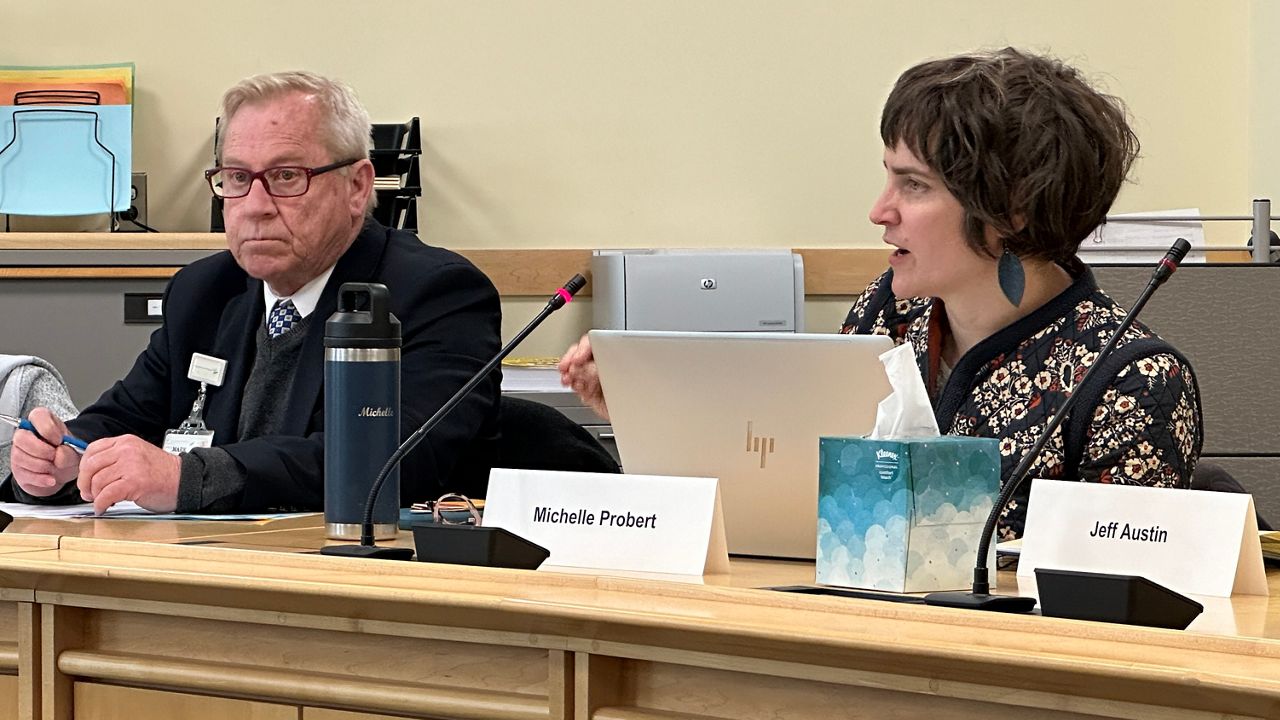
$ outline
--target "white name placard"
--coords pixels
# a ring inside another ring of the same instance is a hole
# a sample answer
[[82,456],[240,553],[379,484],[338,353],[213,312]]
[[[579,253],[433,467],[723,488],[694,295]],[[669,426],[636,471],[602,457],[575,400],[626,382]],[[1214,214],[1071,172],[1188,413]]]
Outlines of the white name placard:
[[536,471],[493,468],[491,472],[484,513],[484,525],[504,528],[550,550],[546,565],[690,575],[728,572],[728,565],[718,481],[712,478]]
[[1225,597],[1234,594],[1268,595],[1252,496],[1243,494],[1036,479],[1032,484],[1018,575],[1033,575],[1036,567],[1142,576],[1180,593]]

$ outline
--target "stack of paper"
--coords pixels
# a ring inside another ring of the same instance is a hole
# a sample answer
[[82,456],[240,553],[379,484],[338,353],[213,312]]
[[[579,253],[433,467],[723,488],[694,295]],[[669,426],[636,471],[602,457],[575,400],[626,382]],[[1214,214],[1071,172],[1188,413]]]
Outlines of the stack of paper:
[[502,386],[503,392],[518,392],[522,393],[541,392],[571,392],[561,384],[558,367],[559,357],[517,357],[504,360],[502,368],[503,375]]
[[1261,548],[1264,559],[1280,561],[1280,531],[1260,531]]
[[1193,247],[1183,263],[1205,263],[1205,239],[1199,208],[1178,209],[1126,214],[1109,217],[1104,225],[1098,227],[1080,245],[1078,252],[1080,259],[1089,264],[1153,264],[1163,257],[1176,238],[1185,238]]

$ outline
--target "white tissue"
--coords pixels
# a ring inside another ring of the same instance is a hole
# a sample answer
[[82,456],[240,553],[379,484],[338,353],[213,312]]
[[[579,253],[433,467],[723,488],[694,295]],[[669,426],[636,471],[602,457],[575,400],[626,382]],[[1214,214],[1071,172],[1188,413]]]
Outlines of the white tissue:
[[930,437],[938,437],[940,433],[923,379],[916,364],[914,348],[909,341],[879,355],[880,359],[885,368],[893,392],[879,403],[874,430],[868,437],[872,439],[896,439]]

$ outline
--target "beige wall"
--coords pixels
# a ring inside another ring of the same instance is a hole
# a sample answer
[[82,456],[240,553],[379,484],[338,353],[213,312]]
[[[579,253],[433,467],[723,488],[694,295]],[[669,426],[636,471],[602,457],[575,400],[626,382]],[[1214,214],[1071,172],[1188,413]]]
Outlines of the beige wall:
[[1249,182],[1247,190],[1251,197],[1269,197],[1273,204],[1272,215],[1280,214],[1280,163],[1280,66],[1277,59],[1277,32],[1280,28],[1280,3],[1269,0],[1256,0],[1250,4],[1248,43],[1250,50],[1248,57],[1250,64],[1245,74],[1248,80],[1245,106],[1249,123],[1245,152],[1249,153]]
[[[2,0],[0,64],[137,62],[134,168],[149,172],[151,224],[168,231],[206,229],[208,202],[199,172],[211,162],[211,131],[221,89],[247,73],[302,67],[340,76],[358,88],[376,121],[399,121],[417,113],[425,124],[423,239],[450,247],[753,246],[876,245],[879,234],[865,216],[882,180],[877,122],[881,102],[899,71],[921,59],[984,46],[1016,45],[1057,54],[1078,65],[1128,102],[1144,145],[1143,158],[1116,209],[1135,210],[1196,206],[1211,213],[1247,213],[1250,196],[1274,194],[1280,186],[1273,127],[1280,101],[1266,97],[1280,11],[1264,0],[1122,0],[922,2],[634,0],[460,1],[223,0],[217,3]],[[588,322],[581,310],[534,337],[526,352],[556,352]],[[827,328],[841,317],[842,301],[813,308],[811,328]],[[509,302],[512,329],[541,302]],[[1220,241],[1242,241],[1248,228],[1217,230]]]

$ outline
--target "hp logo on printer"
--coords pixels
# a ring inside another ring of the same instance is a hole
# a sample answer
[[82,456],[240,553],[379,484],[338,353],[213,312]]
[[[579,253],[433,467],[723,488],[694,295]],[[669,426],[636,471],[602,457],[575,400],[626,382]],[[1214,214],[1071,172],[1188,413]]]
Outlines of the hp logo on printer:
[[703,290],[716,290],[718,285],[716,279],[712,278],[702,278],[700,281],[700,288]]

